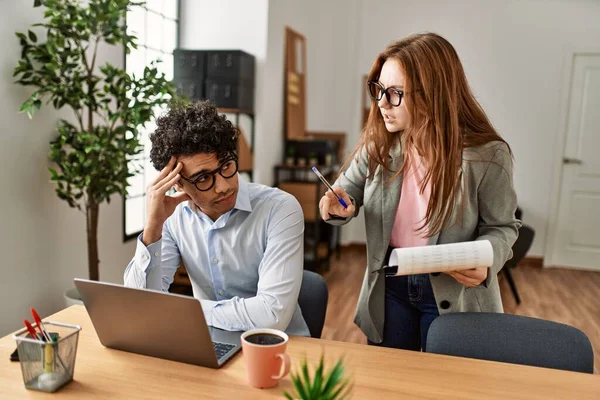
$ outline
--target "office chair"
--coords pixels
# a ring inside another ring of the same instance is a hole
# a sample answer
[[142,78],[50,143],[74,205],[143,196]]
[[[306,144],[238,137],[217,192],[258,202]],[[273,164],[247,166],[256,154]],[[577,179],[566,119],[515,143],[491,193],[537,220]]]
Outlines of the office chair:
[[[519,262],[524,259],[532,245],[535,235],[533,228],[527,225],[522,225],[519,229],[519,235],[512,247],[513,257],[505,263],[502,269],[503,273],[504,273],[517,304],[522,303],[515,283],[511,273],[511,269],[517,266]],[[522,220],[522,209],[516,208],[515,217],[520,220]]]
[[515,283],[511,273],[511,269],[517,266],[525,257],[532,245],[535,235],[535,231],[529,225],[522,225],[519,229],[519,235],[512,247],[513,257],[506,262],[502,269],[506,277],[514,297],[517,304],[522,303]]
[[308,326],[312,338],[320,338],[323,328],[326,314],[328,298],[328,289],[325,281],[323,277],[317,273],[310,271],[304,270],[303,274],[303,278],[299,295],[298,302],[304,318]]
[[582,331],[571,326],[555,322],[534,318],[509,314],[469,312],[445,314],[435,319],[431,325],[428,334],[426,352],[433,353],[550,368],[580,372],[593,373],[593,350],[589,339]]

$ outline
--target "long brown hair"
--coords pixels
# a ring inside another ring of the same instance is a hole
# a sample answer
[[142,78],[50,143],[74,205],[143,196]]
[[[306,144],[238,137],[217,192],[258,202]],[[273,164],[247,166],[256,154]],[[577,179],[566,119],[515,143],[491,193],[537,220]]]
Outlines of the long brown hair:
[[[405,150],[412,147],[420,154],[427,168],[420,190],[424,191],[426,186],[430,184],[431,192],[424,223],[419,230],[427,229],[426,236],[434,236],[448,223],[453,214],[460,189],[459,181],[464,148],[482,145],[492,141],[505,142],[496,131],[470,89],[460,60],[453,46],[444,38],[434,33],[415,34],[390,45],[375,59],[367,80],[378,80],[382,67],[386,60],[392,58],[399,62],[404,72],[404,101],[411,120],[401,133],[389,133],[386,128],[376,100],[372,100],[369,116],[357,146],[342,168],[342,172],[364,147],[367,152],[369,174],[373,174],[379,166],[394,173],[388,183],[394,180],[407,169],[410,161],[410,152]],[[400,139],[405,157],[401,170],[391,171],[388,156],[390,150]]]

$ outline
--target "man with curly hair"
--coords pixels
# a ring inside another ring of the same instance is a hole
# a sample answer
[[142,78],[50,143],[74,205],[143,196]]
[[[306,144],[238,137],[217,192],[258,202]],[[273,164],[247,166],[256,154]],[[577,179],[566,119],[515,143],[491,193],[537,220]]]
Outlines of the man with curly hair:
[[[152,145],[150,157],[154,167],[161,172],[147,189],[147,218],[143,233],[139,236],[135,255],[124,273],[125,286],[167,291],[181,262],[185,265],[191,281],[194,295],[201,303],[208,325],[227,330],[244,331],[257,328],[276,328],[292,334],[309,336],[309,331],[297,303],[303,272],[303,243],[304,221],[301,207],[294,197],[278,189],[243,181],[237,173],[237,129],[208,102],[198,102],[189,106],[176,108],[157,119],[157,128],[150,138]],[[174,186],[176,195],[167,194]]]

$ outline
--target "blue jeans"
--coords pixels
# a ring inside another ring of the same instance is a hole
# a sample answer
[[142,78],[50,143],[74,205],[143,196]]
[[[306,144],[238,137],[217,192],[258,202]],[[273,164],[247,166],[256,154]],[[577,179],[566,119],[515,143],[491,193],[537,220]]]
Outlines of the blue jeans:
[[383,338],[382,343],[367,342],[372,345],[419,351],[425,351],[428,330],[432,322],[439,314],[428,274],[415,275],[385,278],[385,314]]

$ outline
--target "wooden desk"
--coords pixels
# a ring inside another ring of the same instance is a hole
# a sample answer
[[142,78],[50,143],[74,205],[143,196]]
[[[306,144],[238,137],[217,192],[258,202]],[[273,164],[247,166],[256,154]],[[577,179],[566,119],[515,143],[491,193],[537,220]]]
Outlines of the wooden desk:
[[[354,398],[391,399],[490,399],[600,399],[600,376],[414,352],[380,348],[341,342],[294,337],[290,341],[288,349],[295,366],[304,354],[315,363],[324,349],[330,365],[339,355],[345,355],[349,371],[354,379]],[[52,396],[62,399],[98,398],[191,399],[209,398],[228,399],[282,398],[282,391],[293,386],[288,376],[277,387],[269,390],[253,389],[247,386],[243,356],[239,354],[220,370],[215,370],[108,349],[101,345],[83,306],[73,306],[52,316],[47,319],[82,325],[75,369],[75,380]],[[10,335],[0,339],[0,399],[49,398],[48,394],[26,390],[23,385],[19,363],[7,361],[15,346],[15,342]]]

